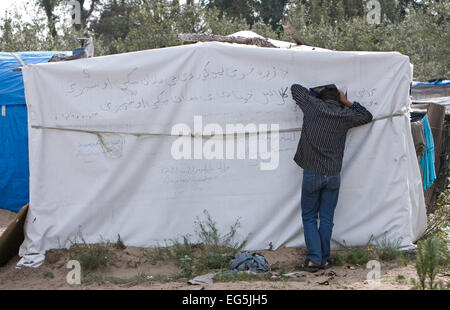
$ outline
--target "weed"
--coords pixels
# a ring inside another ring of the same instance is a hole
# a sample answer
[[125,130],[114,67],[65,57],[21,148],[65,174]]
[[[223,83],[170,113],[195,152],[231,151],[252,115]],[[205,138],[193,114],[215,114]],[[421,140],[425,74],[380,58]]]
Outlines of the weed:
[[415,265],[418,277],[419,277],[418,281],[413,279],[413,284],[415,289],[420,289],[424,290],[428,288],[432,290],[437,289],[443,283],[435,283],[435,277],[442,268],[448,268],[449,262],[449,253],[445,241],[437,237],[432,237],[418,242],[416,261]]
[[191,277],[194,274],[196,274],[195,270],[196,271],[197,270],[195,262],[195,260],[193,264],[193,258],[190,257],[186,255],[185,256],[179,259],[179,263],[182,269],[182,272],[186,277],[187,278]]
[[186,236],[182,236],[182,243],[181,243],[176,240],[172,240],[172,243],[173,247],[171,252],[168,253],[172,253],[175,258],[178,259],[182,258],[186,256],[192,256],[193,254],[194,249],[194,245],[192,244],[190,235],[184,235]]
[[69,250],[71,259],[79,261],[84,275],[99,268],[106,266],[110,255],[110,251],[107,245],[97,244],[93,245],[83,244],[73,244]]
[[149,259],[154,262],[160,262],[167,261],[173,259],[173,256],[171,251],[170,248],[172,245],[166,243],[165,246],[158,245],[153,248],[149,250],[144,251],[144,256],[145,256]]
[[404,281],[406,280],[405,276],[404,276],[400,274],[398,274],[396,278],[396,281],[400,283],[406,282]]
[[345,263],[345,259],[343,254],[341,254],[337,253],[333,255],[331,259],[334,266],[343,266]]
[[432,236],[438,236],[444,239],[447,239],[447,244],[449,241],[449,235],[448,227],[450,227],[450,207],[449,209],[450,201],[450,188],[447,188],[445,191],[440,193],[437,199],[436,206],[433,213],[428,215],[428,224],[426,230],[421,238],[423,240],[428,238]]
[[88,271],[84,271],[83,274],[82,282],[83,284],[98,283],[104,283],[104,279],[105,279],[104,275],[102,275],[94,273]]
[[203,212],[206,218],[202,220],[197,217],[195,223],[195,236],[185,235],[179,238],[166,241],[164,247],[158,246],[149,251],[144,252],[145,256],[155,262],[162,261],[175,260],[180,266],[182,270],[181,276],[188,278],[202,273],[212,269],[214,270],[228,268],[230,261],[238,251],[240,251],[245,245],[246,241],[240,242],[236,242],[236,234],[240,224],[238,219],[230,228],[230,231],[225,234],[220,233],[216,223],[206,210]]
[[401,255],[401,250],[400,252],[402,238],[396,239],[389,239],[385,234],[384,238],[376,242],[375,249],[376,253],[380,260],[385,261],[391,261],[396,259],[400,257]]
[[[346,245],[345,239],[342,243],[335,240],[333,240],[339,247],[344,249],[345,251],[342,256],[338,255],[337,258],[339,264],[347,263],[356,265],[361,266],[366,265],[370,258],[373,250],[369,246],[373,239],[372,235],[365,247],[359,248],[352,248]],[[334,260],[336,261],[336,256]],[[336,262],[334,263],[336,266]]]
[[121,239],[120,234],[118,234],[118,239],[115,244],[116,248],[120,249],[122,250],[126,248],[126,247],[122,240]]
[[48,271],[44,271],[43,273],[43,277],[45,278],[48,278],[52,279],[54,278],[54,274],[50,271],[46,270]]
[[287,271],[286,266],[282,265],[278,274],[280,276],[287,273]]
[[348,263],[360,266],[362,266],[366,265],[370,258],[369,257],[369,253],[367,250],[363,249],[351,249],[345,256],[345,261]]
[[201,248],[201,258],[208,268],[217,269],[227,267],[230,261],[238,251],[239,251],[245,246],[246,240],[239,242],[235,241],[237,231],[240,226],[239,218],[230,228],[230,231],[223,235],[220,234],[216,226],[216,222],[213,221],[209,213],[204,209],[204,214],[207,219],[203,221],[198,218],[195,223],[196,227],[195,231]]

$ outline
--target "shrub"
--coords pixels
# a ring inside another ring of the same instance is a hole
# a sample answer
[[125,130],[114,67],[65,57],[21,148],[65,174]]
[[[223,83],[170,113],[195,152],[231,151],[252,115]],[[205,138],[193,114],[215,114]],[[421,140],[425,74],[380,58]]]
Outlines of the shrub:
[[362,266],[366,265],[370,258],[369,257],[369,253],[370,252],[365,249],[351,249],[345,256],[345,261],[348,263],[354,264],[355,265]]
[[52,279],[54,278],[54,274],[50,271],[46,270],[48,271],[43,272],[43,276],[44,278],[48,278]]
[[360,266],[366,265],[370,259],[372,250],[369,246],[373,239],[372,235],[367,243],[364,247],[354,248],[347,246],[345,240],[339,242],[333,239],[333,242],[337,244],[340,248],[345,250],[344,254],[334,256],[334,263],[335,265],[339,264],[343,265],[344,263],[348,263]]
[[204,213],[205,219],[197,218],[194,223],[195,227],[195,231],[194,242],[192,236],[188,235],[182,236],[182,242],[178,239],[173,239],[167,242],[164,247],[159,246],[150,251],[145,252],[146,256],[154,261],[176,260],[182,270],[182,275],[187,278],[193,276],[198,275],[210,269],[219,269],[228,268],[230,260],[234,257],[234,255],[244,247],[246,240],[240,242],[236,241],[236,235],[240,224],[239,219],[231,226],[229,232],[222,234],[220,233],[216,223],[205,209]]
[[434,290],[443,285],[442,283],[435,283],[435,277],[442,268],[448,268],[449,264],[449,253],[445,241],[437,237],[432,237],[418,242],[416,261],[415,265],[418,277],[419,277],[418,281],[413,280],[414,288],[423,290],[428,289]]
[[110,251],[106,245],[96,244],[97,245],[79,244],[73,244],[69,250],[71,259],[79,261],[84,274],[88,273],[106,265],[108,261],[110,255]]
[[377,241],[375,245],[375,249],[376,253],[380,260],[385,261],[391,261],[397,259],[401,254],[400,247],[401,249],[401,240],[403,239],[396,239],[394,240],[390,239],[385,235],[383,239],[379,241]]
[[117,240],[115,245],[116,247],[117,248],[122,250],[126,248],[125,244],[123,243],[123,239],[122,241],[119,233],[118,236],[118,240]]

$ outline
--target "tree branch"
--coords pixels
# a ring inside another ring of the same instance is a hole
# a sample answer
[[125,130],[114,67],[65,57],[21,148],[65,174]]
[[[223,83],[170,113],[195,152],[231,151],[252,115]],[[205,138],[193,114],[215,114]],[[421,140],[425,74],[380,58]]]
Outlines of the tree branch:
[[282,22],[283,29],[287,32],[296,43],[298,45],[307,45],[305,41],[299,36],[293,27],[290,23],[288,19],[284,19]]
[[175,36],[182,42],[206,42],[215,41],[229,43],[233,43],[251,45],[255,45],[261,47],[278,48],[271,43],[267,39],[259,38],[249,38],[238,36],[234,37],[230,37],[218,35],[206,34],[180,33]]

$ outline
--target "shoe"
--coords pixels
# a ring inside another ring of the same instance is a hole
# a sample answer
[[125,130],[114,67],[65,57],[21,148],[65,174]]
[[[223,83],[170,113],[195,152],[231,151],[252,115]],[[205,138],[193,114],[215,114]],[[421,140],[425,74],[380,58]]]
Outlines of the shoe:
[[321,266],[317,265],[310,266],[309,264],[310,260],[308,259],[306,259],[304,263],[297,264],[295,267],[296,270],[310,272],[310,273],[314,273],[318,271],[319,270]]
[[326,261],[325,265],[323,265],[322,264],[321,269],[325,269],[324,270],[332,268],[333,262],[334,260],[331,258],[330,258]]

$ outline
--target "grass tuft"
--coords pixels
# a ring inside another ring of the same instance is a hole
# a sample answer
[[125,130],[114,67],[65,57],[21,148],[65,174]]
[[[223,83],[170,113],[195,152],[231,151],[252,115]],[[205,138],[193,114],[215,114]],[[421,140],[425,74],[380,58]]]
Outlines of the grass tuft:
[[96,270],[101,267],[105,267],[107,265],[110,255],[110,250],[107,245],[99,244],[90,245],[88,244],[73,244],[69,250],[70,256],[72,260],[76,260],[80,262],[81,267],[83,274],[89,273]]
[[54,274],[50,271],[46,270],[48,271],[44,271],[43,273],[43,277],[48,279],[52,279],[54,278]]
[[375,245],[375,250],[378,257],[381,261],[392,261],[398,259],[401,255],[402,253],[400,249],[401,249],[401,243],[402,239],[390,239],[385,235],[382,239],[377,241]]
[[418,242],[418,245],[415,265],[418,277],[418,281],[413,279],[412,281],[414,288],[423,290],[427,289],[434,290],[443,287],[443,283],[436,282],[435,279],[438,273],[442,270],[448,270],[450,258],[449,252],[445,241],[438,237],[431,237],[429,238]]
[[121,240],[120,234],[118,234],[118,238],[115,244],[115,247],[118,249],[122,250],[126,248],[125,244],[124,244],[123,240]]
[[224,269],[228,269],[230,261],[235,255],[239,251],[245,246],[246,241],[240,242],[236,241],[236,234],[240,226],[239,219],[232,225],[227,233],[223,234],[220,233],[216,223],[211,217],[209,213],[205,210],[203,213],[205,217],[204,219],[197,218],[195,222],[195,236],[187,235],[177,239],[172,239],[165,243],[165,247],[158,246],[149,251],[145,252],[146,257],[155,262],[175,260],[182,269],[182,276],[187,278],[202,274],[210,270]]

